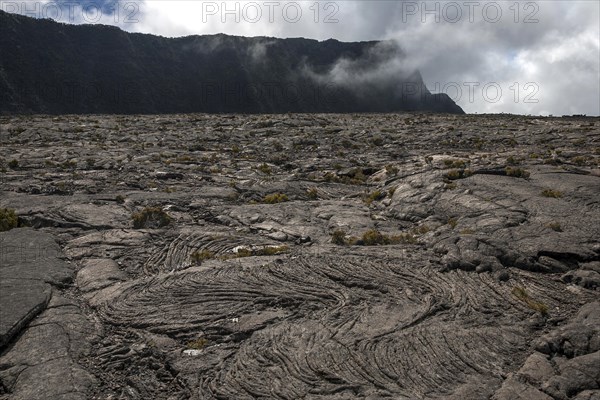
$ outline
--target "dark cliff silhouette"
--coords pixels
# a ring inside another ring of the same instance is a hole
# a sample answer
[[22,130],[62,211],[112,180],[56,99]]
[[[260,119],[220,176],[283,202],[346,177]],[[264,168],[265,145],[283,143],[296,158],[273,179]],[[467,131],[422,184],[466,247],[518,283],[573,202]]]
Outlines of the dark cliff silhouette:
[[447,95],[432,95],[425,87],[418,71],[407,71],[402,67],[403,53],[393,42],[369,42],[345,43],[334,40],[319,41],[300,38],[280,39],[262,37],[250,38],[224,35],[194,36],[170,38],[146,34],[128,33],[116,27],[101,25],[68,25],[45,19],[36,19],[0,11],[0,114],[27,113],[63,114],[68,113],[171,113],[204,112],[212,113],[359,112],[429,111],[451,113],[464,113]]

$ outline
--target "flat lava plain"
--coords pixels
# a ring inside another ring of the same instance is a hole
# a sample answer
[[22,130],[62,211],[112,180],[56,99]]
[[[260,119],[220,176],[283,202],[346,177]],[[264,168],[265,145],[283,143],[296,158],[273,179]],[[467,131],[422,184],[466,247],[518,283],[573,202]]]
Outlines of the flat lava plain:
[[67,116],[0,116],[0,208],[15,209],[21,227],[0,234],[0,399],[401,399],[600,400],[600,122],[599,118],[408,114],[355,114]]

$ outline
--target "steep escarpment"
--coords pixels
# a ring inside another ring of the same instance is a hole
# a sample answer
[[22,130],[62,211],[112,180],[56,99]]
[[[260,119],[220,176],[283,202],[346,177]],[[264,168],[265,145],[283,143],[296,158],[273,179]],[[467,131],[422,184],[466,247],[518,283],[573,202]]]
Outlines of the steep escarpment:
[[214,112],[271,113],[296,112],[390,112],[404,110],[462,113],[461,109],[445,94],[432,95],[425,86],[418,71],[404,67],[405,57],[397,45],[387,42],[344,43],[334,40],[321,42],[305,39],[250,38],[221,35],[168,38],[146,34],[128,33],[114,27],[97,25],[69,25],[0,12],[0,113],[117,113],[121,114],[142,113]]

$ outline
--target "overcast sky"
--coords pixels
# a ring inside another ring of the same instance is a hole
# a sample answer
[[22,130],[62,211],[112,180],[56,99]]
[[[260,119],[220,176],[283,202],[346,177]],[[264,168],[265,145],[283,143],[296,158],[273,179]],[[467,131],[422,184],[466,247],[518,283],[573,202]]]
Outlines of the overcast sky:
[[[392,1],[197,1],[151,0],[113,3],[109,0],[77,1],[87,7],[83,9],[71,8],[74,1],[58,0],[62,4],[60,16],[53,6],[57,1],[29,2],[29,10],[24,10],[23,3],[0,1],[3,10],[52,17],[67,22],[100,22],[119,26],[128,31],[151,33],[170,37],[197,34],[223,33],[248,36],[303,37],[321,40],[332,38],[344,41],[395,39],[405,51],[407,67],[418,67],[431,92],[446,92],[468,113],[502,112],[539,115],[600,114],[600,1],[458,1],[454,2]],[[100,4],[103,11],[100,16],[95,6]]]

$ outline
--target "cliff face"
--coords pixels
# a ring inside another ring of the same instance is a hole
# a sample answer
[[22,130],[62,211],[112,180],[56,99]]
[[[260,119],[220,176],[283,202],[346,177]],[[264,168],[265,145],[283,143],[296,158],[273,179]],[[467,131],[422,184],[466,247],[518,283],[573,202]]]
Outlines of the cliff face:
[[69,25],[0,12],[0,113],[149,113],[222,112],[261,113],[301,112],[389,112],[405,110],[464,113],[447,95],[432,95],[425,87],[418,71],[407,72],[402,65],[403,55],[396,46],[388,42],[343,43],[333,40],[321,42],[305,39],[250,38],[220,35],[167,38],[146,34],[128,33],[114,27],[97,25]]

